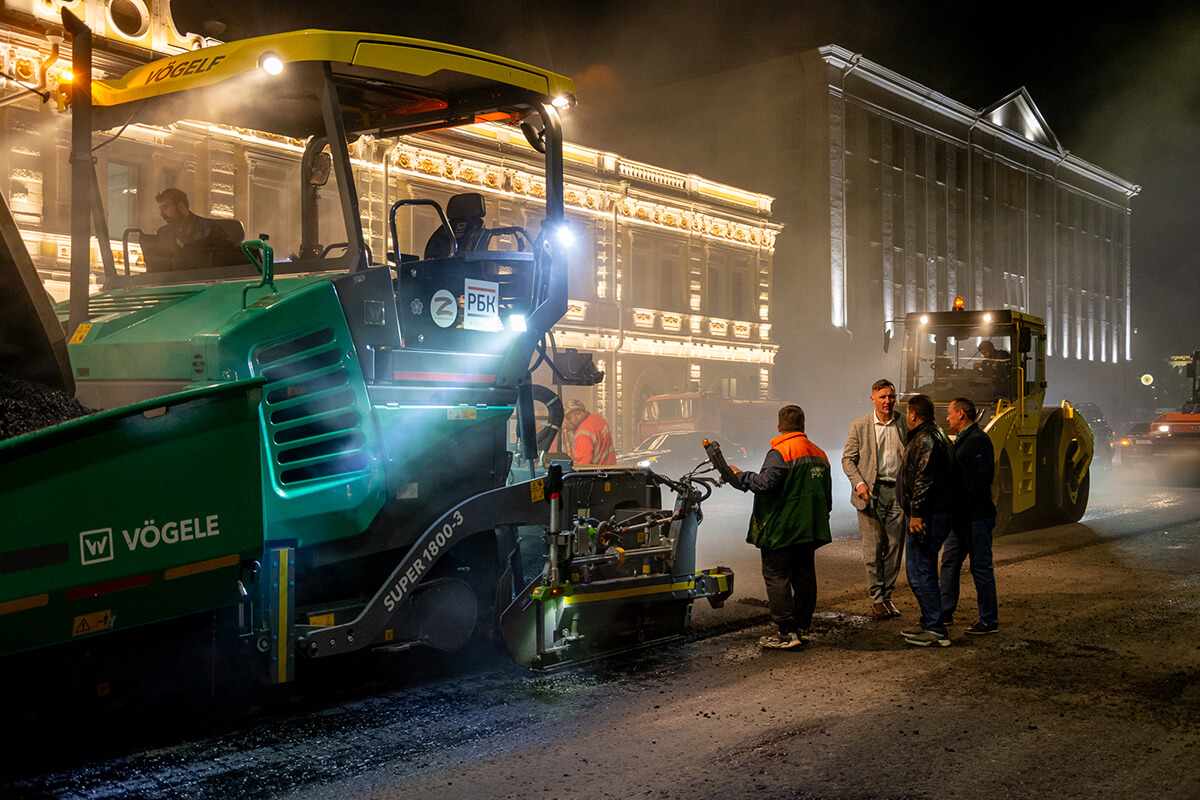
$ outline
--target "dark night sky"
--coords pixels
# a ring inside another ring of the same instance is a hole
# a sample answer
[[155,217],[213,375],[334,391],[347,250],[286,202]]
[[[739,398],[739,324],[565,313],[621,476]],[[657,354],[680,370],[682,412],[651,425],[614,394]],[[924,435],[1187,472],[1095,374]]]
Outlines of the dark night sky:
[[306,0],[172,0],[178,27],[198,31],[209,18],[226,23],[223,39],[308,27],[376,31],[444,41],[505,55],[572,76],[581,101],[567,133],[582,144],[756,189],[751,181],[720,174],[719,165],[673,163],[657,144],[677,135],[664,120],[627,118],[621,126],[588,124],[588,120],[621,118],[621,98],[633,92],[834,42],[967,105],[980,109],[1025,85],[1065,149],[1144,188],[1133,204],[1135,359],[1139,362],[1200,348],[1200,314],[1196,313],[1195,209],[1200,207],[1200,6],[1180,1],[1126,4],[1097,13],[1098,3],[964,3],[959,0],[758,0],[574,0],[459,2],[440,0],[313,2]]

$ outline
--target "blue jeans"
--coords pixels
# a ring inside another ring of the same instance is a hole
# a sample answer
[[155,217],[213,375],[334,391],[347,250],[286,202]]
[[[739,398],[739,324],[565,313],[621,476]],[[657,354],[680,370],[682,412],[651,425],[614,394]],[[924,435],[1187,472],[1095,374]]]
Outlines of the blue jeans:
[[970,556],[970,569],[977,595],[979,620],[989,626],[998,625],[998,606],[992,558],[992,533],[996,517],[958,522],[946,540],[943,553],[940,580],[942,614],[950,618],[958,606],[961,569],[966,558]]
[[[950,512],[932,514],[924,519],[926,533],[919,539],[911,533],[906,533],[905,559],[906,575],[921,612],[920,622],[925,629],[944,635],[949,632],[942,620],[942,608],[938,577],[938,554],[951,531],[953,518]],[[906,518],[904,530],[908,530],[908,522]]]

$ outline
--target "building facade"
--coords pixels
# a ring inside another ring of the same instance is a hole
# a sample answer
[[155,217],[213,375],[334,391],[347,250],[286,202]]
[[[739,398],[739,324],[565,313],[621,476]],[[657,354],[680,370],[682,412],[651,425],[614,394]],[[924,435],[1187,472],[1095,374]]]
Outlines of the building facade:
[[[565,150],[565,204],[576,242],[569,258],[569,311],[555,330],[550,351],[590,353],[605,378],[593,387],[558,387],[565,400],[577,399],[609,420],[619,450],[635,447],[642,400],[654,394],[695,386],[736,398],[770,397],[776,350],[771,322],[773,253],[781,226],[772,221],[772,197],[570,144]],[[30,79],[0,84],[0,172],[3,192],[50,294],[65,298],[70,257],[70,114],[40,96],[54,96],[70,62],[69,45],[54,41],[52,6],[69,6],[104,38],[96,53],[98,72],[117,75],[158,53],[195,49],[213,40],[175,30],[166,4],[124,4],[114,21],[114,4],[103,0],[34,2],[8,0],[0,38],[6,73]],[[133,229],[153,231],[160,225],[154,196],[165,187],[183,188],[197,214],[240,220],[249,237],[267,233],[280,259],[299,236],[285,221],[298,219],[301,142],[246,130],[179,125],[164,128],[132,123],[110,142],[111,132],[96,134],[96,166],[108,220],[112,255],[118,269],[125,269],[125,239],[129,239],[129,270],[143,269]],[[515,127],[479,123],[450,131],[398,139],[359,138],[352,153],[364,233],[374,264],[395,248],[390,236],[389,210],[399,198],[435,200],[444,208],[452,195],[475,191],[485,197],[488,228],[522,227],[536,237],[546,194],[539,156]],[[438,225],[435,216],[404,206],[395,220],[399,250],[419,254]],[[94,289],[101,274],[99,243],[93,242]],[[541,365],[534,377],[554,386],[552,370]],[[501,238],[500,247],[521,247],[516,234]]]
[[815,88],[806,108],[800,171],[813,179],[806,188],[822,195],[827,212],[803,211],[801,269],[786,272],[807,275],[809,288],[818,280],[831,331],[848,330],[876,342],[909,311],[947,310],[958,295],[972,308],[1012,308],[1045,319],[1052,395],[1083,401],[1108,391],[1133,357],[1131,314],[1131,201],[1140,188],[1069,153],[1058,141],[1024,88],[979,111],[971,109],[839,47],[827,46],[801,55],[801,71]]
[[831,45],[662,87],[631,103],[631,116],[650,110],[670,128],[692,132],[659,149],[645,148],[643,156],[669,164],[699,164],[716,179],[749,183],[775,196],[775,219],[786,226],[775,253],[774,330],[779,349],[774,378],[776,395],[803,404],[823,446],[841,445],[849,419],[866,412],[870,384],[879,377],[899,378],[898,345],[884,352],[884,335],[903,336],[898,321],[914,310],[947,310],[958,295],[972,308],[1013,308],[1045,318],[1050,336],[1048,400],[1094,401],[1119,420],[1137,384],[1130,372],[1133,349],[1131,274],[1132,201],[1140,187],[1074,155],[1060,143],[1024,88],[983,109],[975,109],[843,48]]

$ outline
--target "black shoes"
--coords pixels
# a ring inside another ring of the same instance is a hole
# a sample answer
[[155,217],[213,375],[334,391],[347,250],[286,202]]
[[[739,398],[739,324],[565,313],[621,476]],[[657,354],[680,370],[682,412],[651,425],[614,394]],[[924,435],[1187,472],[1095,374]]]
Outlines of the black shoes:
[[966,628],[964,632],[969,635],[982,635],[993,634],[998,631],[998,624],[987,624],[981,621],[977,622]]

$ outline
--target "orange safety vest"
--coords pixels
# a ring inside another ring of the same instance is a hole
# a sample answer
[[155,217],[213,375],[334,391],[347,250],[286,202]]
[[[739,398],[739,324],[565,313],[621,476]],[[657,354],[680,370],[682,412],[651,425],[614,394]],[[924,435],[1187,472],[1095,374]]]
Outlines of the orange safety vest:
[[577,463],[610,466],[616,466],[616,459],[611,435],[608,425],[602,417],[596,414],[589,413],[580,423],[575,432],[573,446],[573,460]]

